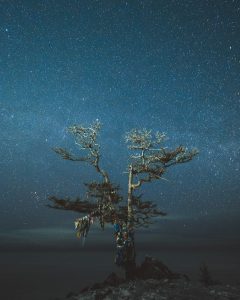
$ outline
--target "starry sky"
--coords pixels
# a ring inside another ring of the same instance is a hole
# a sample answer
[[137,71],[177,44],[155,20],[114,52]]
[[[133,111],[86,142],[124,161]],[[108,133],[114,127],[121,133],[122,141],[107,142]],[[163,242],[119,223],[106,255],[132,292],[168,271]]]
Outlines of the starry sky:
[[151,227],[156,236],[159,232],[170,241],[172,236],[181,235],[183,239],[197,238],[207,240],[217,236],[218,240],[235,245],[239,231],[240,193],[239,179],[240,157],[240,37],[240,2],[236,0],[209,1],[177,0],[116,0],[64,0],[30,0],[8,1],[0,0],[0,7],[0,177],[1,243],[5,245],[32,242],[53,243],[63,237],[73,243],[75,236],[73,224],[76,213],[55,211],[46,207],[50,195],[75,197],[83,193],[83,183],[97,178],[90,166],[61,160],[51,149],[56,146],[64,147],[78,153],[73,140],[65,129],[72,124],[88,124],[99,118],[102,124],[100,141],[102,152],[102,167],[108,171],[113,181],[120,184],[122,194],[126,196],[127,182],[126,168],[128,163],[129,152],[124,141],[124,134],[132,128],[145,128],[166,132],[168,139],[164,146],[175,147],[181,144],[199,149],[200,155],[190,163],[170,168],[165,176],[168,181],[160,181],[147,186],[143,190],[147,198],[156,202],[170,216]]

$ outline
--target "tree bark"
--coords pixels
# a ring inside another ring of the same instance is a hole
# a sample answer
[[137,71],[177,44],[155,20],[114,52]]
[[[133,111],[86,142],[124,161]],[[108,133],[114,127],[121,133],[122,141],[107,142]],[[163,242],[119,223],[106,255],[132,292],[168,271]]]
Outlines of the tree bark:
[[131,239],[131,243],[130,247],[128,247],[127,259],[125,265],[125,276],[127,280],[133,279],[135,277],[136,265],[136,254],[134,238],[134,233],[133,210],[132,203],[133,183],[133,169],[132,164],[130,164],[129,169],[128,191],[128,217],[127,224],[128,238]]
[[133,224],[133,216],[132,199],[133,185],[132,180],[133,182],[133,172],[132,163],[129,167],[129,172],[128,189],[128,222],[127,227],[128,225],[128,230],[131,229],[131,228]]

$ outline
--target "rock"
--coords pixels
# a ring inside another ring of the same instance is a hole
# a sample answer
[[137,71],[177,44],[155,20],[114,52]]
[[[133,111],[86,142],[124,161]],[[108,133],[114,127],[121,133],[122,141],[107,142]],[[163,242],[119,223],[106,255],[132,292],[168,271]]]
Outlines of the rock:
[[114,273],[112,273],[107,277],[103,283],[105,284],[103,285],[117,286],[125,281],[124,279],[118,276],[113,272]]
[[168,267],[158,260],[155,259],[149,256],[146,256],[144,262],[138,267],[137,268],[136,274],[137,278],[146,279],[152,278],[155,279],[161,279],[166,278],[164,279],[178,278],[179,276],[179,274],[175,273],[172,272]]
[[95,293],[95,300],[101,300],[106,299],[107,296],[111,294],[112,294],[112,289],[108,288],[109,289],[104,289],[100,291],[97,291],[96,295]]
[[83,288],[80,294],[69,293],[65,299],[66,300],[152,300],[212,300],[240,300],[240,286],[223,285],[205,286],[199,283],[194,282],[190,282],[189,278],[184,275],[172,272],[168,267],[161,262],[150,257],[146,257],[144,261],[137,269],[137,275],[135,279],[130,281],[125,280],[114,273],[112,273],[101,283],[97,283],[90,287]]
[[127,289],[122,289],[120,293],[121,296],[126,297],[127,297],[127,298],[131,296],[130,290],[129,292]]
[[[240,287],[238,286],[233,287],[229,285],[228,287],[225,286],[205,287],[198,283],[185,281],[181,278],[177,279],[160,280],[152,279],[143,280],[141,279],[137,279],[133,281],[121,283],[117,286],[107,286],[93,290],[92,288],[85,292],[78,295],[78,296],[71,295],[64,300],[152,300],[204,300],[240,300]],[[115,276],[111,276],[110,278],[115,278]],[[174,289],[170,287],[174,285]]]
[[156,286],[160,284],[160,281],[156,279],[150,278],[151,279],[147,279],[145,282],[149,285],[152,286]]

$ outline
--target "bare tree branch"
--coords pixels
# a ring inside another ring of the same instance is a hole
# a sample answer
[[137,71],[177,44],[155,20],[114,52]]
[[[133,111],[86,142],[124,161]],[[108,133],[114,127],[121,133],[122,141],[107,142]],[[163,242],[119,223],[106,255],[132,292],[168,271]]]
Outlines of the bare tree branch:
[[[137,180],[137,183],[133,183],[132,186],[133,190],[141,187],[143,183],[148,183],[154,181],[152,180],[161,179],[167,168],[174,165],[187,162],[193,159],[198,153],[196,149],[189,151],[182,146],[180,146],[173,150],[168,150],[161,145],[167,136],[163,133],[157,132],[154,136],[150,130],[143,129],[143,130],[134,129],[125,135],[125,139],[128,144],[128,148],[138,152],[131,156],[132,160],[133,175]],[[140,174],[145,175],[141,178],[137,179]]]
[[76,145],[78,145],[80,149],[80,150],[84,150],[88,151],[88,159],[84,161],[89,161],[91,165],[93,165],[98,173],[101,174],[105,181],[106,182],[110,182],[110,180],[107,172],[103,170],[100,166],[99,161],[100,163],[100,147],[97,141],[98,135],[100,131],[101,127],[101,123],[97,120],[95,122],[88,127],[85,127],[81,125],[77,125],[71,126],[67,129],[74,137]]
[[60,155],[63,159],[67,160],[76,161],[90,161],[89,157],[76,157],[69,152],[65,149],[64,148],[56,147],[57,148],[53,148],[53,151]]

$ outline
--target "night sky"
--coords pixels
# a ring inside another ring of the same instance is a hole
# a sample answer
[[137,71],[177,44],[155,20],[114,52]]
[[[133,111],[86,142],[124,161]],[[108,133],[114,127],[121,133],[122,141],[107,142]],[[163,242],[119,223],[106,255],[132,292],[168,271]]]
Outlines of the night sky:
[[[59,245],[59,240],[66,239],[65,246],[78,244],[74,230],[75,213],[57,211],[46,207],[50,195],[76,197],[84,192],[83,183],[96,178],[93,167],[63,160],[52,151],[52,147],[61,146],[78,153],[78,149],[65,129],[72,124],[89,124],[98,118],[102,124],[100,142],[102,149],[102,167],[108,171],[113,182],[121,184],[121,193],[126,196],[127,186],[127,168],[129,153],[123,135],[132,128],[144,128],[166,132],[168,139],[164,146],[173,147],[183,144],[190,148],[197,147],[201,154],[190,163],[170,168],[165,176],[168,181],[162,180],[146,186],[143,190],[147,198],[157,202],[161,209],[168,213],[168,217],[153,226],[149,234],[172,243],[183,244],[207,244],[213,241],[223,247],[234,247],[238,244],[240,201],[240,187],[239,183],[240,153],[240,2],[232,0],[225,1],[161,0],[122,1],[118,0],[74,0],[8,1],[0,0],[0,9],[0,183],[1,187],[0,202],[0,245],[6,248],[24,245]],[[97,248],[100,231],[96,227],[89,235],[92,245]],[[145,232],[149,247],[154,247]]]

